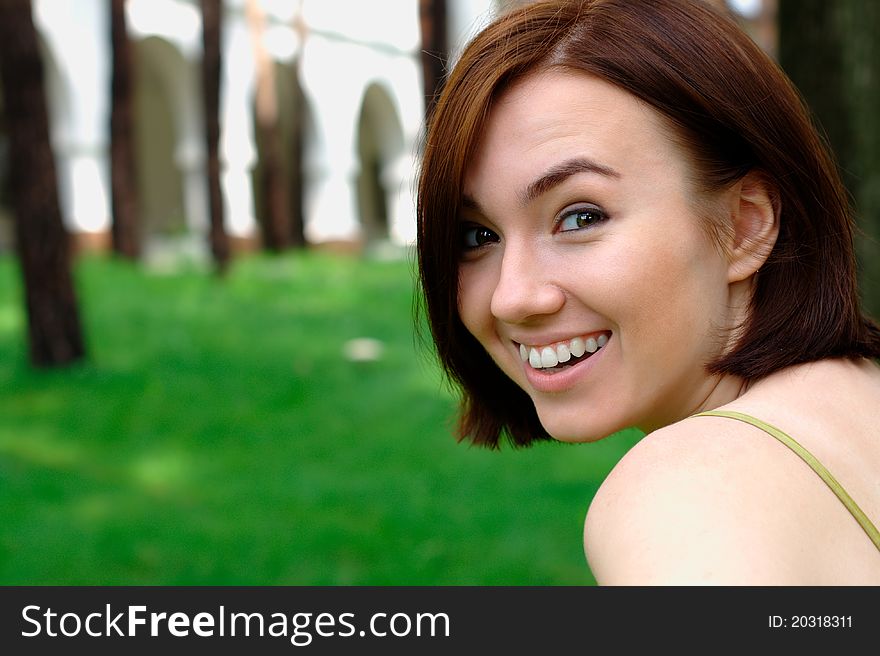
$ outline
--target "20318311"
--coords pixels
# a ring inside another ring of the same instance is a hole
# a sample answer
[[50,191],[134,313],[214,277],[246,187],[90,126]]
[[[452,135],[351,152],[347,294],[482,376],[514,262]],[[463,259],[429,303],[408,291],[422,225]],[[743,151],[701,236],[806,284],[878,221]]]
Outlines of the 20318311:
[[768,615],[768,628],[853,628],[852,616],[822,615],[794,615],[786,617],[777,615]]

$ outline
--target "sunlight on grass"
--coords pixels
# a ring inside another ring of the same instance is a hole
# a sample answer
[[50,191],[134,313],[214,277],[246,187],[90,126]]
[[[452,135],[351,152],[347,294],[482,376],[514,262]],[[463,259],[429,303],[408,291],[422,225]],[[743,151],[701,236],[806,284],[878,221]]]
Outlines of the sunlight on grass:
[[21,311],[17,308],[10,305],[5,306],[0,306],[0,333],[12,333],[23,329],[21,318]]
[[82,522],[95,524],[96,523],[105,521],[115,513],[115,505],[112,499],[105,495],[89,495],[80,499],[75,503],[71,505],[71,513],[73,517]]
[[191,478],[193,467],[184,454],[179,452],[165,452],[148,453],[140,457],[130,466],[130,474],[135,483],[154,493],[166,494],[179,487]]
[[84,459],[82,448],[78,445],[62,438],[52,438],[35,431],[18,431],[14,434],[0,434],[0,455],[18,460],[31,466],[53,469],[72,469],[80,465]]

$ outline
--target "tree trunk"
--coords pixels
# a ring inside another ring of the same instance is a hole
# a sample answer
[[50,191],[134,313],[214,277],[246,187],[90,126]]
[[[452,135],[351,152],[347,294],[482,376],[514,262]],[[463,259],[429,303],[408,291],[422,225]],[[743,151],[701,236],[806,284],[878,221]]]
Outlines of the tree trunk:
[[246,15],[252,41],[256,69],[256,85],[254,102],[257,133],[257,142],[259,146],[260,160],[258,169],[260,181],[259,189],[261,194],[259,206],[262,212],[260,223],[262,228],[263,246],[275,252],[284,250],[289,246],[291,237],[290,218],[290,201],[284,173],[278,117],[278,107],[274,63],[263,45],[263,37],[265,29],[265,17],[258,0],[246,0]]
[[420,29],[422,42],[421,57],[422,66],[426,117],[430,115],[437,97],[441,91],[445,77],[446,60],[448,55],[447,34],[447,23],[446,0],[419,0]]
[[880,44],[875,36],[880,29],[880,4],[874,0],[780,0],[778,17],[780,32],[779,55],[781,64],[803,94],[825,132],[836,155],[846,184],[854,200],[857,220],[861,233],[857,240],[862,290],[866,308],[875,317],[880,317],[880,120]]
[[83,357],[85,353],[70,265],[69,238],[63,225],[59,206],[55,165],[49,137],[48,120],[43,83],[43,68],[29,0],[1,0],[0,5],[0,70],[9,140],[10,182],[15,220],[16,243],[23,275],[31,362],[38,366],[50,366],[68,363]]
[[226,270],[230,255],[229,240],[225,230],[223,200],[220,179],[219,144],[220,131],[219,114],[221,67],[221,33],[222,5],[221,0],[201,0],[203,27],[203,100],[207,155],[207,173],[209,192],[210,226],[210,246],[217,270],[222,273]]
[[304,152],[304,138],[307,107],[299,81],[299,59],[293,64],[293,86],[294,92],[293,96],[292,119],[293,123],[289,173],[290,189],[290,223],[291,245],[296,248],[306,247],[304,211],[304,168],[303,164]]
[[111,114],[110,118],[111,154],[112,241],[114,252],[130,259],[138,259],[141,250],[140,229],[137,204],[138,200],[135,178],[133,131],[133,75],[131,47],[126,27],[125,12],[125,0],[109,0],[112,50]]

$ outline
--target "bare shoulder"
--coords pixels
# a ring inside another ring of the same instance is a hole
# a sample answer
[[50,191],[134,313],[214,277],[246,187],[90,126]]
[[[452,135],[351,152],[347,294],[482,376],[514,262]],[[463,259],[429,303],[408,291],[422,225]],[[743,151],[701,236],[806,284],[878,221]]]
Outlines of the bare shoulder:
[[803,581],[803,571],[809,559],[795,538],[805,534],[803,504],[793,492],[799,486],[788,478],[788,468],[780,465],[788,456],[778,443],[737,422],[711,417],[694,417],[659,430],[645,437],[619,462],[594,497],[585,522],[584,547],[591,569],[600,584],[648,585],[657,584],[788,584]]

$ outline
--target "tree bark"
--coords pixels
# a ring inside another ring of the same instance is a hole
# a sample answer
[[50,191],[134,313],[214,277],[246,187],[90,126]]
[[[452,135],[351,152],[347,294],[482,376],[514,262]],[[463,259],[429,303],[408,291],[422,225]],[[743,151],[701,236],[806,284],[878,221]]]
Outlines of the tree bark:
[[263,45],[263,37],[265,29],[265,17],[258,0],[246,0],[246,15],[251,37],[256,68],[256,85],[254,102],[255,118],[260,157],[258,173],[261,197],[259,205],[262,214],[260,222],[264,247],[275,252],[285,250],[290,244],[291,238],[290,215],[290,201],[285,177],[281,148],[282,144],[278,121],[278,104],[274,63]]
[[201,0],[203,27],[203,95],[204,121],[206,133],[207,168],[210,218],[210,246],[217,270],[222,273],[226,270],[230,256],[229,240],[225,229],[223,199],[220,181],[219,142],[220,134],[219,111],[221,68],[221,37],[222,5],[221,0]]
[[448,56],[447,33],[447,21],[446,0],[419,0],[420,27],[422,43],[421,55],[426,116],[429,117],[445,80],[446,62]]
[[289,194],[290,202],[290,223],[291,245],[296,248],[302,248],[306,246],[304,208],[304,138],[307,107],[299,80],[299,60],[295,60],[293,67],[293,96],[292,117],[293,122],[289,172],[290,190]]
[[133,132],[133,72],[131,47],[126,27],[125,10],[125,0],[109,0],[112,52],[111,113],[110,119],[111,151],[110,169],[111,173],[112,241],[114,251],[121,256],[131,259],[137,259],[141,251],[140,226],[138,216],[138,199],[135,174]]
[[0,70],[9,140],[11,194],[15,218],[15,238],[23,276],[31,362],[38,366],[53,366],[69,363],[83,357],[85,353],[76,297],[71,272],[69,238],[63,224],[59,206],[55,165],[50,143],[47,110],[43,84],[44,72],[31,12],[30,0],[1,0],[0,5]]
[[845,183],[853,198],[860,234],[857,239],[862,293],[866,308],[875,317],[880,317],[880,119],[880,43],[875,36],[880,29],[880,4],[873,0],[780,0],[778,14],[780,33],[779,51],[780,63],[801,91],[825,132],[837,158]]

